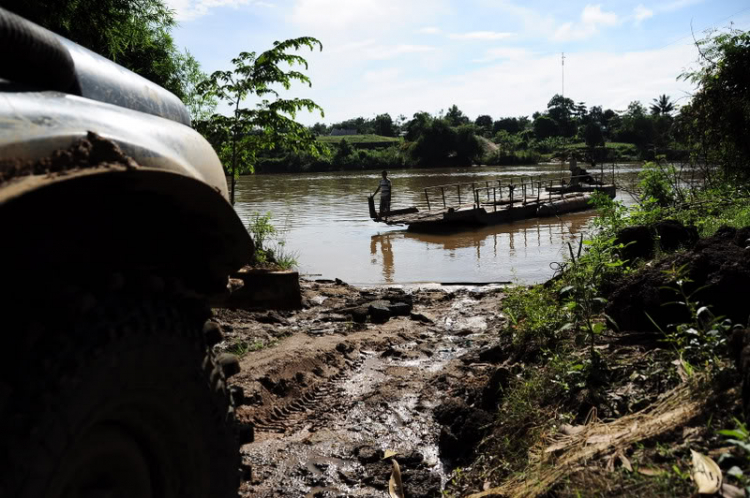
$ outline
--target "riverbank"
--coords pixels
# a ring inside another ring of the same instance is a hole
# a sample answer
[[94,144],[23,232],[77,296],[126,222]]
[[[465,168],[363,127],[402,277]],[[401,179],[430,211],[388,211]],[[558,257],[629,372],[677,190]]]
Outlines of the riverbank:
[[[255,441],[243,448],[243,459],[254,469],[242,488],[244,496],[377,496],[387,492],[391,463],[382,460],[387,450],[396,451],[408,496],[531,496],[554,492],[556,496],[619,496],[636,493],[646,496],[685,496],[693,491],[691,449],[719,461],[725,476],[731,467],[746,468],[746,453],[718,431],[735,428],[742,415],[742,374],[736,368],[726,343],[743,339],[743,334],[724,325],[717,327],[725,340],[703,363],[676,349],[659,331],[606,331],[589,344],[565,326],[572,317],[559,298],[561,288],[555,283],[533,287],[470,287],[358,288],[336,281],[303,281],[303,310],[252,312],[217,310],[215,319],[227,334],[219,348],[240,355],[242,370],[232,381],[244,389],[244,406],[238,410],[239,418],[255,423]],[[730,231],[723,229],[714,238],[698,243],[699,251],[728,245]],[[727,476],[725,488],[740,487],[742,480]],[[599,366],[593,371],[592,350]],[[747,251],[738,245],[729,251]]]
[[477,444],[447,487],[448,496],[685,496],[693,493],[707,464],[722,496],[746,496],[746,474],[750,469],[749,435],[744,421],[750,412],[749,332],[745,291],[750,285],[750,225],[747,193],[725,184],[717,190],[693,191],[693,201],[668,210],[651,201],[629,210],[610,202],[600,202],[599,233],[585,244],[570,245],[569,255],[555,278],[542,285],[508,290],[500,306],[508,321],[498,332],[494,371],[482,391],[467,394],[462,402],[476,408],[478,396],[489,388],[496,395],[477,417],[492,417]]
[[484,152],[476,157],[474,161],[467,161],[458,156],[447,156],[440,160],[427,160],[416,158],[409,153],[409,144],[395,139],[373,136],[356,136],[351,138],[343,137],[321,137],[323,142],[332,149],[330,155],[315,158],[297,154],[280,154],[276,156],[260,158],[253,171],[262,174],[300,173],[312,173],[346,171],[371,171],[440,168],[470,167],[482,165],[493,166],[531,166],[565,158],[575,155],[580,162],[587,163],[592,160],[605,164],[654,160],[658,155],[672,161],[684,162],[688,157],[687,151],[670,149],[648,150],[639,150],[634,144],[613,142],[591,149],[584,143],[561,143],[524,149],[510,149],[502,148],[485,138],[480,139]]
[[[746,481],[739,471],[750,472],[750,454],[744,450],[750,436],[741,421],[750,401],[743,379],[749,376],[743,346],[750,343],[743,289],[750,287],[750,228],[736,229],[749,224],[746,198],[712,194],[713,202],[698,198],[690,209],[625,213],[613,203],[599,205],[602,222],[617,228],[615,240],[605,237],[608,227],[600,226],[600,237],[572,245],[558,277],[534,287],[458,287],[452,286],[354,287],[339,281],[302,282],[304,310],[252,313],[217,309],[215,319],[228,334],[219,348],[241,355],[242,371],[232,381],[244,388],[245,405],[239,411],[240,417],[255,424],[256,440],[242,449],[254,472],[243,485],[244,496],[381,496],[387,489],[392,465],[382,460],[387,450],[397,451],[407,496],[561,496],[686,496],[696,489],[691,476],[695,452],[712,459],[722,472],[724,496],[740,496]],[[674,314],[663,304],[682,300]],[[687,227],[675,218],[694,220]]]
[[[494,349],[493,372],[486,386],[465,395],[462,403],[483,409],[477,416],[491,420],[448,487],[448,496],[632,496],[688,496],[696,490],[693,451],[714,459],[723,474],[724,496],[744,496],[745,481],[739,471],[748,472],[748,453],[742,445],[749,441],[742,422],[748,399],[740,352],[748,337],[746,304],[725,298],[750,286],[750,261],[747,257],[750,229],[738,230],[726,227],[704,240],[688,242],[681,252],[643,260],[643,266],[629,274],[615,277],[608,290],[599,285],[596,293],[602,307],[585,319],[586,298],[580,294],[572,300],[564,296],[581,291],[569,288],[564,277],[541,286],[510,291],[500,305],[508,320],[499,332]],[[668,288],[685,292],[687,306],[674,305],[678,316],[653,316],[654,322],[647,324],[638,317],[667,303],[682,299]],[[495,394],[488,406],[476,403],[488,389]],[[684,266],[679,275],[668,273]],[[706,284],[709,290],[694,292]]]

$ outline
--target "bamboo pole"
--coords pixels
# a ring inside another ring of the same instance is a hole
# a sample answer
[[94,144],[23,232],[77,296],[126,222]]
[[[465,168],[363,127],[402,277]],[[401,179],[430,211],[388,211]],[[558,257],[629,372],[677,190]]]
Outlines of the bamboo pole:
[[542,185],[541,178],[540,176],[539,178],[537,188],[537,205],[541,204],[540,203],[541,185]]
[[441,187],[442,197],[443,203],[445,209],[447,207],[446,203],[445,192],[444,187]]
[[426,187],[424,190],[426,201],[427,201],[428,211],[431,211],[430,201],[429,200],[428,190]]

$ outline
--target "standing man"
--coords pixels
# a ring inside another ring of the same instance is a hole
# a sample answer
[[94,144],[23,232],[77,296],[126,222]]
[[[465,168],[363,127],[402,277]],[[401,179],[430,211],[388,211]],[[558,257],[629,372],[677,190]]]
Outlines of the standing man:
[[372,194],[373,198],[379,191],[381,192],[380,203],[379,215],[381,218],[385,216],[386,218],[390,210],[391,194],[391,181],[387,177],[388,173],[384,170],[382,173],[382,178],[379,183],[379,185],[375,192]]

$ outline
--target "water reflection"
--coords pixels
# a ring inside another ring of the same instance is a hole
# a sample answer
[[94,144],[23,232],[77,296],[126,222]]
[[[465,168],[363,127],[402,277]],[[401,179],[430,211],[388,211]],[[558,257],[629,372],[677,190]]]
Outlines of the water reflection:
[[377,264],[377,260],[378,246],[380,247],[380,251],[382,266],[382,272],[384,283],[393,283],[394,269],[394,261],[393,250],[391,240],[393,233],[384,235],[376,235],[371,237],[370,248],[370,252],[373,257],[370,262],[373,264]]
[[[558,218],[532,220],[449,235],[411,234],[398,227],[390,227],[370,221],[366,200],[377,184],[379,171],[283,175],[263,175],[243,177],[238,182],[236,211],[247,225],[254,214],[271,212],[275,225],[286,228],[286,249],[298,255],[301,273],[321,274],[326,278],[339,278],[354,284],[367,284],[423,282],[486,282],[516,279],[528,283],[543,281],[553,275],[548,264],[562,259],[567,251],[566,243],[585,229],[594,212],[577,213]],[[537,167],[490,167],[458,169],[392,171],[394,208],[415,205],[425,209],[424,187],[459,182],[479,183],[502,177],[535,174],[554,174],[559,167],[542,165]],[[618,175],[630,175],[638,170],[637,165],[618,166]]]
[[[506,277],[512,274],[512,267],[518,265],[523,266],[527,263],[542,263],[543,259],[547,264],[537,271],[547,273],[551,262],[560,261],[566,242],[575,241],[586,228],[592,217],[593,212],[582,212],[559,218],[535,219],[473,230],[451,235],[413,233],[402,230],[392,231],[371,236],[370,243],[371,265],[380,268],[384,283],[391,283],[395,281],[394,247],[408,247],[404,242],[408,242],[421,246],[423,255],[434,249],[442,251],[453,260],[460,259],[465,266],[469,253],[474,267],[479,268],[483,262],[495,263],[509,265],[509,272]],[[475,281],[490,281],[483,278]],[[410,251],[405,251],[407,259]]]

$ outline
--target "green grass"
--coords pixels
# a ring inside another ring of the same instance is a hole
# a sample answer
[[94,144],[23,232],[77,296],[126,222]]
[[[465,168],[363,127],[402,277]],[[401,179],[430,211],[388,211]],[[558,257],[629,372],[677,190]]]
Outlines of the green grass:
[[370,134],[366,135],[331,136],[318,136],[317,140],[324,143],[336,145],[340,143],[342,139],[346,139],[353,147],[362,144],[370,144],[397,143],[401,142],[401,138],[387,137]]
[[248,343],[244,341],[239,341],[228,346],[226,350],[229,353],[242,357],[249,353],[258,351],[275,346],[278,341],[277,340],[273,340],[266,342],[261,340],[257,340],[252,343]]

